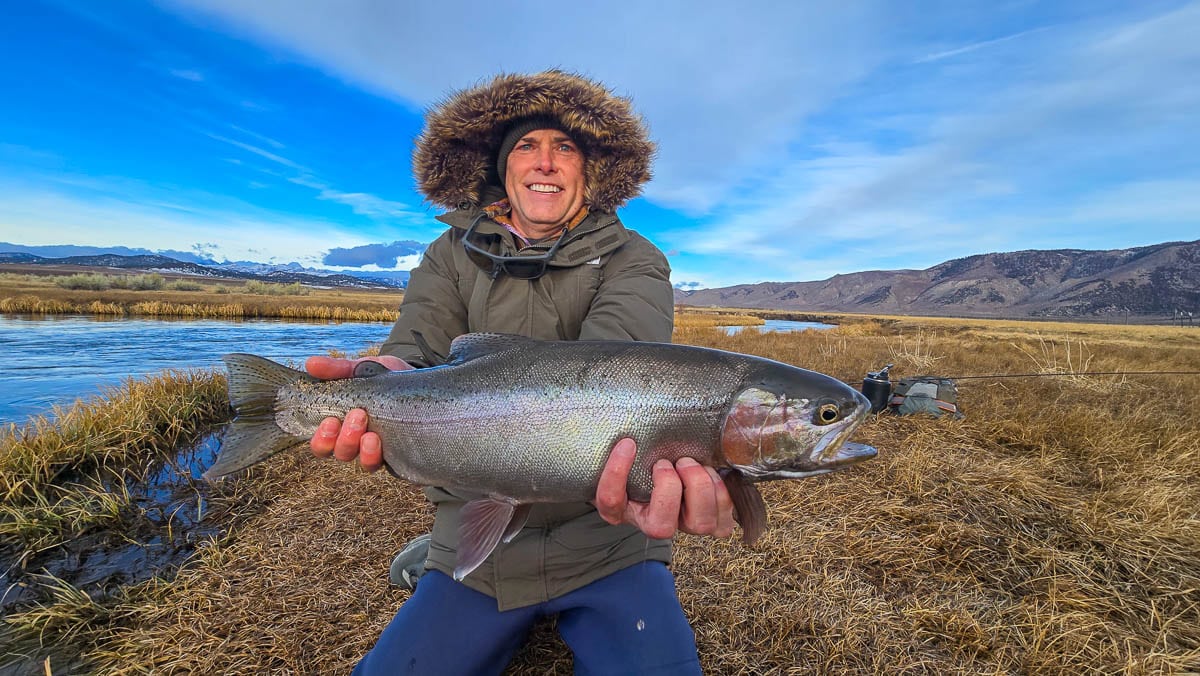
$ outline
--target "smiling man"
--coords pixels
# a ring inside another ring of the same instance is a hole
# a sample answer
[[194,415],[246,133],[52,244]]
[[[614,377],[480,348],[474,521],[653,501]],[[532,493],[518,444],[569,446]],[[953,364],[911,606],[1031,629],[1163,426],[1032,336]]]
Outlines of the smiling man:
[[535,120],[517,126],[508,133],[500,149],[497,169],[505,178],[505,187],[511,207],[510,220],[515,230],[527,239],[540,239],[549,236],[569,222],[582,209],[584,202],[584,157],[578,146],[569,136],[555,128],[557,124],[551,120]]
[[[648,178],[653,146],[628,102],[587,78],[551,71],[530,76],[510,75],[458,93],[430,112],[414,154],[414,172],[428,200],[449,210],[437,218],[450,227],[432,243],[411,276],[399,317],[377,360],[392,369],[435,366],[435,354],[448,354],[451,339],[469,332],[501,332],[552,340],[604,339],[670,342],[674,300],[666,258],[654,245],[622,224],[614,210],[638,194]],[[614,446],[592,503],[533,505],[524,526],[460,582],[453,580],[461,510],[470,497],[431,486],[425,493],[438,508],[431,537],[418,539],[403,551],[393,566],[394,582],[416,588],[355,674],[500,674],[538,617],[556,615],[560,633],[574,653],[577,673],[699,673],[694,637],[678,601],[670,571],[671,537],[677,530],[728,537],[733,527],[732,503],[720,477],[689,458],[656,464],[650,503],[629,502],[625,488],[636,450],[628,439]],[[382,464],[379,436],[367,430],[367,413],[355,409],[344,420],[327,419],[310,442],[314,453],[376,469]],[[350,377],[354,361],[312,358],[308,367],[318,378]],[[531,414],[514,404],[510,425],[519,426]]]

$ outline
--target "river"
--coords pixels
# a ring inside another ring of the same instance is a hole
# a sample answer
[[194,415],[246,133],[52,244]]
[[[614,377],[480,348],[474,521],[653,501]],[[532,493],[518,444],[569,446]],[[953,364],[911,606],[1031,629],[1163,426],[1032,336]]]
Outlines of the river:
[[770,319],[766,319],[764,325],[740,326],[729,326],[723,327],[727,334],[731,335],[747,329],[756,330],[760,332],[790,332],[811,329],[824,330],[836,328],[836,325],[816,322]]
[[54,405],[67,405],[81,397],[92,397],[128,378],[152,374],[168,368],[210,367],[220,364],[221,355],[231,352],[250,352],[281,361],[300,364],[305,357],[336,349],[353,354],[388,337],[390,323],[332,322],[304,322],[269,320],[239,320],[104,318],[88,316],[34,316],[0,315],[0,353],[5,358],[0,368],[0,424],[23,423],[29,416],[51,413]]
[[[385,339],[391,326],[387,323],[182,319],[113,318],[89,316],[34,316],[0,315],[0,352],[5,360],[0,367],[0,424],[23,423],[29,416],[51,413],[54,406],[101,394],[105,388],[118,385],[126,378],[144,376],[170,368],[207,368],[220,364],[221,355],[231,352],[249,352],[285,362],[300,364],[305,357],[335,349],[352,354]],[[767,319],[765,326],[724,328],[731,333],[748,328],[764,331],[798,331],[811,328],[834,328],[828,324]]]

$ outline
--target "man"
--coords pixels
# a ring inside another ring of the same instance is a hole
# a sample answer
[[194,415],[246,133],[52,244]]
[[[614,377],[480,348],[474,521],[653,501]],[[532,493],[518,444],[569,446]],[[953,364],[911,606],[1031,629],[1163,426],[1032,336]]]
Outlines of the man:
[[[529,76],[505,76],[454,95],[429,113],[413,159],[419,186],[430,202],[451,209],[437,218],[451,227],[431,245],[411,277],[399,317],[377,361],[392,369],[432,366],[433,354],[446,354],[453,337],[475,330],[514,333],[541,339],[613,339],[670,342],[674,303],[666,258],[649,241],[624,227],[613,211],[638,194],[648,174],[653,147],[631,105],[595,82],[556,70]],[[675,530],[726,537],[733,531],[732,502],[718,474],[690,459],[656,464],[650,503],[628,502],[624,489],[636,450],[627,438],[613,448],[593,503],[535,505],[523,530],[459,583],[453,580],[459,511],[465,499],[433,486],[425,493],[438,507],[426,564],[429,571],[354,673],[500,673],[538,617],[557,613],[559,631],[572,649],[578,673],[699,673],[694,637],[676,597],[668,564]],[[327,418],[311,441],[313,453],[377,469],[382,463],[379,437],[366,431],[366,413],[355,409],[342,421]],[[357,362],[314,357],[308,371],[321,378],[350,377]]]

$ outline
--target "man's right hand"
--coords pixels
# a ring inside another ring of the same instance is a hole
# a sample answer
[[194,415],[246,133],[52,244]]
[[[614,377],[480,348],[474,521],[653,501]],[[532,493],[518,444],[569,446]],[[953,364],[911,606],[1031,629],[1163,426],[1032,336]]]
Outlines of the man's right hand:
[[[310,447],[313,454],[324,459],[332,456],[341,461],[350,462],[357,458],[361,467],[368,472],[374,472],[382,466],[382,442],[376,433],[367,431],[367,413],[362,409],[352,409],[347,414],[344,422],[336,417],[330,417],[323,420],[310,441]],[[318,356],[308,358],[305,367],[309,374],[322,380],[341,379],[353,377],[355,367],[363,361],[374,361],[393,371],[408,370],[414,368],[399,358],[388,356],[371,357],[352,360]]]

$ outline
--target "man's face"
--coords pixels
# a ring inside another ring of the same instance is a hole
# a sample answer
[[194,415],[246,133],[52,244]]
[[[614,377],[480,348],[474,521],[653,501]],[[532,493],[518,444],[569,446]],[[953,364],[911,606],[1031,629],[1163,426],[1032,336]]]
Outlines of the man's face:
[[515,227],[527,238],[536,239],[556,234],[583,207],[584,193],[584,157],[578,146],[562,130],[542,129],[530,132],[517,141],[506,162],[505,188],[512,208],[511,219]]

